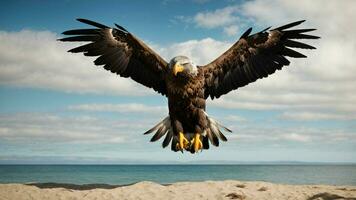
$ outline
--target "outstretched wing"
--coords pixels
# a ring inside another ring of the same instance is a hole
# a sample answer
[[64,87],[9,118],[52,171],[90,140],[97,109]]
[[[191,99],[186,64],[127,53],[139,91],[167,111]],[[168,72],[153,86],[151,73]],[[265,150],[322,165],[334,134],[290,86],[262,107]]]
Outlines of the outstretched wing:
[[250,35],[252,28],[248,29],[234,45],[222,55],[212,62],[205,66],[202,66],[198,69],[205,75],[205,98],[211,97],[212,99],[217,98],[233,90],[244,86],[261,78],[266,77],[285,66],[289,65],[290,63],[286,57],[302,58],[306,56],[296,51],[291,49],[292,48],[315,49],[315,47],[299,42],[292,40],[293,39],[317,39],[320,37],[305,34],[303,33],[317,30],[315,29],[303,29],[285,30],[305,22],[305,20],[288,24],[272,30],[267,31],[269,28],[255,34]]
[[86,19],[76,19],[81,22],[96,27],[91,29],[81,29],[71,30],[63,32],[64,35],[70,35],[70,37],[59,39],[60,41],[69,42],[90,42],[70,50],[68,51],[74,53],[79,53],[83,52],[85,56],[100,56],[93,62],[97,65],[103,65],[105,69],[124,77],[129,77],[138,82],[166,96],[165,76],[166,72],[167,62],[163,59],[140,40],[126,30],[122,27],[116,24],[116,28],[112,28]]

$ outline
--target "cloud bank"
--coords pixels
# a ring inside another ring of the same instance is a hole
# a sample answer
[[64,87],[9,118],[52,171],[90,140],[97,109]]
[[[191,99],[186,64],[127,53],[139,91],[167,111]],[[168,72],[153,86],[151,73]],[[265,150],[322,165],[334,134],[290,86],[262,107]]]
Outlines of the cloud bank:
[[[238,6],[242,15],[255,22],[257,26],[266,26],[271,25],[278,26],[293,21],[303,19],[307,19],[307,23],[301,27],[317,28],[316,34],[321,36],[321,40],[309,42],[318,48],[314,51],[302,51],[310,58],[304,59],[291,59],[291,65],[276,73],[266,79],[260,80],[254,83],[229,94],[213,103],[217,107],[259,110],[284,110],[283,118],[302,120],[347,120],[354,119],[356,111],[356,94],[354,91],[356,87],[356,65],[351,58],[356,57],[356,40],[352,33],[356,33],[356,27],[355,23],[350,23],[350,19],[355,18],[356,15],[352,8],[356,6],[356,1],[312,1],[302,0],[297,2],[277,0],[256,0],[254,1],[248,1]],[[221,26],[226,25],[222,21]],[[236,19],[233,16],[231,20]]]
[[[316,34],[323,37],[319,40],[309,42],[318,49],[311,51],[301,51],[309,57],[305,59],[291,59],[291,65],[265,79],[260,80],[245,87],[232,92],[211,103],[213,106],[230,109],[275,110],[283,112],[280,119],[297,120],[354,120],[356,111],[356,66],[352,58],[356,58],[356,39],[352,33],[356,33],[356,24],[350,22],[356,15],[353,9],[356,5],[356,1],[313,1],[303,0],[296,2],[277,0],[254,0],[209,11],[200,12],[192,17],[199,28],[220,28],[231,36],[243,30],[244,24],[252,22],[258,27],[262,27],[272,25],[276,26],[303,18],[308,22],[299,28],[317,28]],[[121,78],[92,64],[92,59],[79,55],[70,54],[65,51],[72,46],[55,41],[59,36],[50,32],[25,30],[18,32],[0,32],[0,85],[35,88],[42,88],[75,93],[90,93],[131,96],[136,95],[154,95],[153,91],[149,90],[129,79]],[[208,38],[198,40],[190,40],[165,46],[151,45],[167,60],[177,55],[186,55],[194,60],[199,65],[207,64],[228,49],[234,43]]]
[[[150,91],[142,89],[144,88],[133,81],[124,78],[120,78],[116,75],[108,72],[100,67],[95,66],[92,62],[95,59],[73,54],[66,52],[73,46],[56,41],[59,36],[54,33],[46,31],[38,31],[24,30],[19,32],[0,32],[0,71],[0,85],[7,85],[21,87],[51,89],[61,91],[79,93],[113,94],[120,95],[147,95]],[[137,90],[138,92],[132,93],[133,90]]]
[[155,115],[160,115],[163,113],[168,113],[168,109],[167,106],[150,106],[143,104],[130,103],[128,104],[86,104],[72,105],[67,108],[70,110],[75,111],[79,111],[100,112],[110,112],[127,113],[131,113],[148,114],[152,115],[157,114]]

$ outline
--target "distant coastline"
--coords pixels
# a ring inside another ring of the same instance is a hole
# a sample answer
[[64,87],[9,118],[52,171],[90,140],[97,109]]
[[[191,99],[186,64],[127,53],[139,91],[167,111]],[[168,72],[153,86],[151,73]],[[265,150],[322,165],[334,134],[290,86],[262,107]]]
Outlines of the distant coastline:
[[184,161],[180,162],[174,161],[163,161],[141,160],[133,160],[109,161],[97,161],[85,162],[81,161],[77,162],[72,160],[68,161],[64,160],[56,161],[55,160],[51,161],[44,161],[22,160],[0,160],[0,165],[356,165],[356,162],[346,162],[324,161],[318,161],[314,162],[310,161],[254,161],[239,161],[217,160],[211,160],[207,161],[203,160],[195,161]]

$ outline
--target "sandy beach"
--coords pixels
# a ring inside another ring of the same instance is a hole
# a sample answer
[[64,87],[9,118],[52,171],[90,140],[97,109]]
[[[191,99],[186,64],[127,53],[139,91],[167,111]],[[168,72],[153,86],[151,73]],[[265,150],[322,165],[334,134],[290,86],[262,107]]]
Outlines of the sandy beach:
[[339,199],[356,200],[356,186],[340,186],[318,185],[294,185],[276,184],[265,182],[245,182],[229,180],[225,181],[186,182],[180,182],[172,184],[163,185],[152,182],[140,182],[135,184],[122,186],[123,185],[111,185],[99,184],[79,185],[50,183],[38,184],[34,183],[30,184],[0,184],[0,200],[51,199],[96,199],[101,200],[110,199],[129,200],[140,199],[144,200],[151,199],[205,199],[213,200],[226,199],[268,199],[283,200],[287,199],[292,200],[334,200]]

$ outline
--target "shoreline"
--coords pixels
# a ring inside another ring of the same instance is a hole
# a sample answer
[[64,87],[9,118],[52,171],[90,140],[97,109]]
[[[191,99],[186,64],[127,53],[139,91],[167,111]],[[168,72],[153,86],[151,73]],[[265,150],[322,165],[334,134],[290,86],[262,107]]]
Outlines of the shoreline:
[[306,200],[341,199],[356,200],[356,186],[314,185],[298,185],[280,184],[258,181],[248,181],[226,180],[224,181],[184,182],[178,182],[164,185],[153,182],[145,181],[131,184],[123,185],[95,184],[86,184],[80,185],[76,184],[54,183],[0,184],[0,199],[48,199],[52,200],[59,199],[129,199],[210,199],[267,199],[287,199]]

